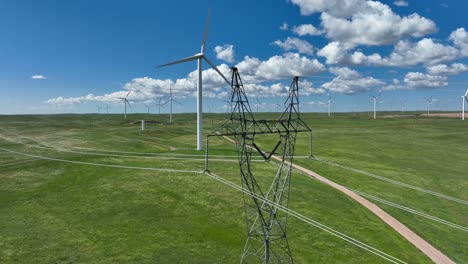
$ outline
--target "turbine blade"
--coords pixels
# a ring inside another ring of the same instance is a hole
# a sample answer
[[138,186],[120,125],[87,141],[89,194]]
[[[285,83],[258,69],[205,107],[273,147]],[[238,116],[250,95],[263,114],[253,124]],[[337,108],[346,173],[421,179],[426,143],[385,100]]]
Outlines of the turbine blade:
[[171,62],[161,65],[160,65],[155,68],[159,68],[171,65],[177,64],[194,60],[198,59],[204,56],[200,53],[192,56],[188,57],[175,61]]
[[134,89],[130,89],[130,90],[127,94],[125,98],[127,98],[132,91]]
[[206,56],[203,56],[203,57],[208,64],[224,79],[229,86],[230,87],[231,87],[231,83],[229,81],[222,73],[217,67],[217,66],[210,61]]
[[468,88],[465,93],[465,97],[467,97],[468,95]]
[[131,110],[131,107],[132,109],[131,105],[128,100],[125,101]]
[[181,103],[174,99],[172,100],[180,105],[183,105]]
[[206,22],[205,27],[205,29],[203,37],[201,49],[201,53],[205,53],[206,42],[208,33],[209,25],[211,15],[211,11],[212,10],[208,9],[208,13]]

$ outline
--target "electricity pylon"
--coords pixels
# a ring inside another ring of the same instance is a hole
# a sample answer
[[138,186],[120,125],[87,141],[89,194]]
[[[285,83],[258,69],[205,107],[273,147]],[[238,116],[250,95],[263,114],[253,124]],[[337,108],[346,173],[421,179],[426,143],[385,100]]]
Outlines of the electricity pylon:
[[[311,134],[311,130],[302,120],[299,115],[298,86],[299,77],[294,77],[289,90],[289,96],[285,103],[286,108],[279,118],[274,120],[255,120],[253,115],[237,68],[232,68],[231,88],[233,89],[231,100],[233,107],[230,118],[207,137],[205,171],[208,171],[208,145],[210,136],[233,136],[236,142],[242,185],[252,195],[244,194],[244,204],[247,226],[247,239],[242,256],[241,263],[294,263],[287,239],[287,213],[277,210],[279,206],[289,207],[290,182],[297,132],[307,132]],[[279,150],[281,162],[268,191],[264,192],[260,186],[252,170],[251,161],[252,154],[255,150],[268,161],[277,150]],[[255,138],[263,134],[275,134],[279,137],[277,143],[269,153],[262,151],[255,142]]]

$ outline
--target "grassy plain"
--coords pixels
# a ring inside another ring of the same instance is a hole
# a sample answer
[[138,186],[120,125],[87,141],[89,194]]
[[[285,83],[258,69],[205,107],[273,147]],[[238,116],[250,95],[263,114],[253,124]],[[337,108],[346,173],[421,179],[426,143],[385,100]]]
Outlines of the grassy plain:
[[[124,122],[122,115],[90,115],[60,115],[0,116],[0,263],[237,263],[243,250],[246,230],[241,193],[198,172],[204,169],[204,152],[195,151],[195,114],[176,114],[173,125],[149,125],[141,132],[139,123]],[[415,117],[371,120],[367,115],[337,114],[330,119],[322,114],[303,114],[304,118],[314,131],[314,156],[401,182],[467,201],[468,153],[468,123],[459,120]],[[292,179],[290,208],[409,263],[431,263],[428,258],[371,213],[339,192],[315,180],[295,172]],[[466,227],[468,223],[467,205],[371,177],[314,159],[296,159],[295,162],[345,186],[400,204]],[[288,221],[290,246],[296,263],[380,263],[384,260],[294,218]],[[459,263],[468,262],[468,233],[377,202],[381,207]],[[240,184],[235,147],[224,139],[210,141],[211,153],[210,170],[233,182]],[[268,182],[277,169],[276,164],[256,161],[253,165],[261,182]],[[205,114],[205,133],[212,131],[226,116],[222,114]],[[308,154],[308,134],[298,137],[296,152],[299,156]],[[131,114],[129,120],[153,119],[167,121],[167,116]],[[276,114],[261,113],[262,118],[273,118]],[[272,144],[264,140],[263,145]],[[47,160],[38,157],[55,158]]]

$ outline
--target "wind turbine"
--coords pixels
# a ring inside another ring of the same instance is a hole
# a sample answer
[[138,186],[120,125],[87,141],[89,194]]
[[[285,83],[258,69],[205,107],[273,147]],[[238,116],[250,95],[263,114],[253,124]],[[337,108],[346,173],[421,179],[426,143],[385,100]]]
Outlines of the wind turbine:
[[127,94],[125,97],[121,97],[117,98],[124,101],[124,118],[127,119],[126,115],[127,113],[127,104],[131,109],[131,105],[129,103],[128,99],[127,99],[132,90],[132,88]]
[[359,105],[355,104],[353,104],[353,112],[354,112],[356,117],[358,117],[358,115]]
[[329,97],[327,102],[328,112],[328,117],[330,117],[331,113],[331,106],[332,102],[331,98],[331,94],[330,91],[328,95]]
[[427,98],[425,99],[427,103],[428,107],[427,113],[428,115],[430,114],[430,110],[432,105],[432,96],[429,98]]
[[279,112],[279,109],[280,105],[278,101],[278,96],[276,99],[276,105],[275,103],[276,108],[276,112]]
[[100,113],[101,107],[102,106],[97,105],[97,109],[98,113]]
[[462,95],[462,120],[465,120],[465,101],[468,102],[468,89],[467,89],[464,95],[463,97]]
[[106,104],[106,112],[109,113],[109,104]]
[[[226,109],[227,113],[230,113],[232,110],[232,101],[229,99],[227,99],[222,101],[226,102]],[[232,96],[233,90],[231,89],[230,93],[228,98],[232,98]]]
[[259,105],[258,94],[256,97],[256,111],[258,114],[258,109]]
[[160,114],[160,111],[163,104],[161,103],[162,99],[162,97],[160,97],[159,100],[159,102],[154,105],[158,106],[158,114]]
[[209,23],[211,13],[209,10],[208,14],[204,33],[201,48],[201,52],[189,57],[184,58],[176,61],[157,66],[157,68],[163,67],[190,61],[197,60],[198,83],[197,90],[197,150],[202,150],[203,121],[202,98],[202,91],[203,93],[202,84],[202,60],[205,60],[230,86],[230,82],[219,70],[205,55],[206,40],[207,38]]
[[168,101],[164,102],[161,106],[165,105],[166,103],[170,102],[170,124],[172,124],[172,108],[173,110],[172,103],[173,101],[179,104],[181,104],[181,103],[177,101],[174,98],[173,100],[172,93],[172,86],[170,86],[170,93]]
[[146,109],[147,107],[147,113],[150,114],[150,106],[146,104],[145,105]]
[[226,102],[226,110],[228,114],[231,110],[232,112],[232,105],[230,100],[224,100],[222,101]]
[[373,101],[374,112],[373,119],[376,119],[377,106],[378,100],[380,96],[381,92],[378,92],[380,93],[376,96],[372,95]]
[[405,113],[406,105],[407,100],[400,100],[401,106],[401,112],[404,114]]

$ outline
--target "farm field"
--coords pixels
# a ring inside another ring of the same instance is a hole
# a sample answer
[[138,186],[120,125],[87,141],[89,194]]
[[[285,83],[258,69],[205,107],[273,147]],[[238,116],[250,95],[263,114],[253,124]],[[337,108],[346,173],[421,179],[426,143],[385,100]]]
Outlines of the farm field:
[[[126,123],[120,115],[52,115],[0,116],[0,263],[238,263],[247,237],[242,193],[204,174],[204,152],[195,150],[195,114],[176,114],[173,125],[147,124],[146,131],[141,131],[138,119],[169,120],[167,115],[130,114]],[[457,263],[468,262],[468,150],[468,123],[457,119],[426,118],[416,115],[403,118],[370,120],[366,114],[336,114],[330,119],[324,114],[306,114],[301,115],[313,131],[313,158],[298,157],[294,162],[363,195],[410,228]],[[369,211],[337,190],[294,170],[292,178],[290,201],[291,209],[408,263],[431,263],[430,259]],[[381,258],[291,216],[288,222],[288,237],[294,260],[298,263],[386,263]],[[226,140],[220,138],[210,141],[210,171],[236,184],[240,184],[235,146]],[[253,165],[262,184],[267,184],[278,168],[274,162],[265,162],[255,155]],[[224,120],[226,114],[205,114],[204,129],[207,134]],[[299,135],[296,146],[296,156],[308,156],[308,135]],[[277,113],[260,113],[260,118],[275,118]],[[261,143],[270,144],[267,136]]]

